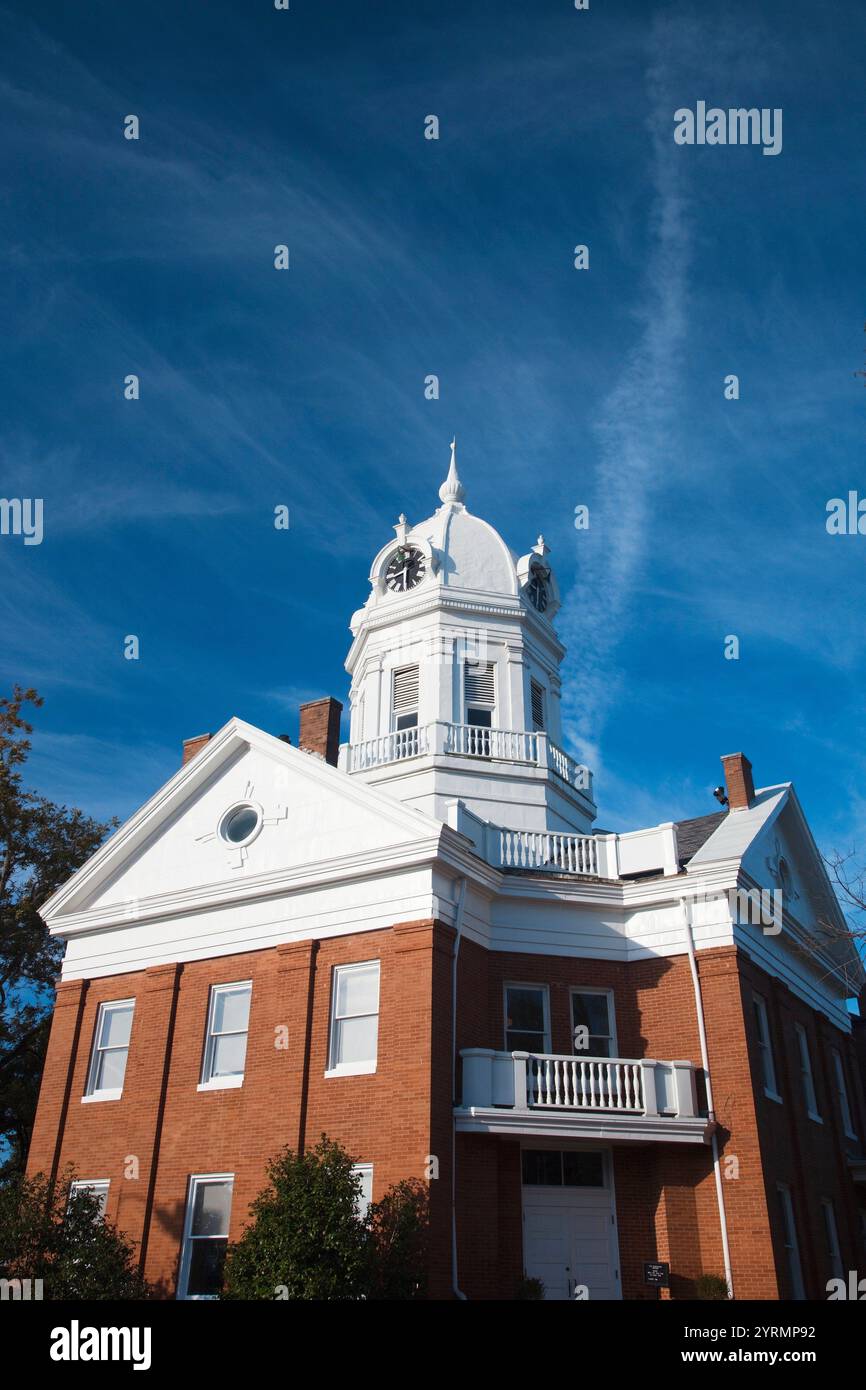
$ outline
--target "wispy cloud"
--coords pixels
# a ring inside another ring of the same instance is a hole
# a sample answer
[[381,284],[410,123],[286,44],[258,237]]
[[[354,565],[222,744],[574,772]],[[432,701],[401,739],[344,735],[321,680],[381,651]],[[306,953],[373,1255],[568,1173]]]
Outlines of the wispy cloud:
[[627,353],[617,382],[593,427],[598,447],[589,530],[578,532],[577,563],[584,578],[568,596],[560,623],[570,649],[564,703],[568,730],[587,762],[599,769],[605,713],[617,687],[616,652],[627,631],[629,603],[645,560],[653,488],[664,472],[678,405],[679,358],[686,335],[685,302],[692,245],[682,168],[671,135],[671,54],[696,37],[668,15],[654,20],[649,64],[645,75],[648,104],[647,126],[651,139],[650,177],[652,193],[642,294],[634,314],[640,334]]

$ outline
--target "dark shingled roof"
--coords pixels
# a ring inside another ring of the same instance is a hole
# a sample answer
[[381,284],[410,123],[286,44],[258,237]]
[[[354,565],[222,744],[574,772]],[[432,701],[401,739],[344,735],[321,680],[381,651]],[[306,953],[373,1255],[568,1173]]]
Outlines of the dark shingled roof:
[[680,864],[685,864],[692,858],[726,817],[727,812],[722,811],[676,823],[678,853]]

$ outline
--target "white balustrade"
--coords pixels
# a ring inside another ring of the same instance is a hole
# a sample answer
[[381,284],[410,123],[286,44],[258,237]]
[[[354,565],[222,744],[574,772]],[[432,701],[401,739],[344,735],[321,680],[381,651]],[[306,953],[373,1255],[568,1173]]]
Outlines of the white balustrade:
[[400,761],[426,753],[428,748],[427,726],[421,726],[391,732],[382,736],[349,746],[349,757],[348,770],[352,772]]
[[502,867],[515,868],[542,869],[595,876],[599,873],[597,845],[594,837],[554,832],[536,832],[503,828],[500,831],[500,863]]
[[641,1062],[620,1059],[586,1058],[549,1055],[530,1055],[526,1064],[527,1097],[529,1105],[578,1109],[595,1109],[644,1113],[644,1104]]
[[460,1051],[463,1062],[463,1107],[508,1108],[517,1111],[601,1112],[660,1117],[694,1118],[698,1115],[695,1067],[691,1061],[659,1061],[651,1058],[631,1059],[495,1051],[487,1048],[471,1048]]

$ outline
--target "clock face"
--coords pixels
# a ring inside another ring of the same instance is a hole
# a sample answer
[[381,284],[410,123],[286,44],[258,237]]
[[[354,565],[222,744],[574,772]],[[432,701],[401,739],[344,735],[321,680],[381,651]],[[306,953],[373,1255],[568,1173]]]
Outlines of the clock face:
[[424,577],[426,570],[425,557],[419,549],[410,545],[405,545],[398,548],[391,559],[386,570],[385,581],[391,592],[401,593],[416,587]]
[[526,592],[529,599],[538,612],[543,613],[548,605],[549,593],[546,580],[548,572],[540,568],[534,568],[526,586]]

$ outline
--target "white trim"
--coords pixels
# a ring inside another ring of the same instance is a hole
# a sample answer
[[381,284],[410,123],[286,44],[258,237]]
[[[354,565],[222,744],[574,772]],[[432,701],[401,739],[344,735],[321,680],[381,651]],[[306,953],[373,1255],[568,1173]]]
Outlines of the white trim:
[[[257,802],[247,798],[243,798],[233,803],[220,816],[217,823],[217,836],[221,842],[229,848],[235,850],[244,848],[253,842],[261,832],[264,824],[264,812],[262,806]],[[238,812],[247,809],[251,810],[255,813],[256,819],[255,824],[251,832],[245,837],[239,840],[233,840],[225,832],[228,821]]]
[[358,1062],[356,1063],[341,1063],[333,1067],[327,1068],[323,1075],[327,1079],[342,1076],[364,1075],[375,1074],[377,1070],[377,1062]]
[[788,1263],[788,1272],[793,1291],[793,1301],[805,1301],[806,1297],[802,1271],[802,1265],[799,1248],[796,1220],[791,1189],[787,1183],[777,1182],[776,1190],[779,1195],[783,1226],[784,1247],[787,1253]]
[[[576,1056],[580,1056],[574,1046],[574,1035],[573,1000],[574,994],[593,994],[606,996],[608,1005],[608,1026],[610,1030],[609,1041],[611,1048],[610,1057],[615,1057],[619,1056],[618,1049],[615,1010],[615,993],[614,988],[574,985],[569,987],[569,1005],[570,1023],[572,1031],[572,1050]],[[592,1034],[596,1038],[601,1034]],[[590,1051],[589,1055],[598,1055]]]
[[831,1046],[830,1050],[833,1063],[833,1067],[836,1084],[836,1095],[845,1136],[853,1141],[858,1142],[858,1136],[853,1128],[853,1118],[850,1102],[850,1093],[848,1089],[846,1071],[843,1057],[839,1048]]
[[823,1120],[817,1109],[817,1101],[808,1035],[805,1026],[798,1020],[794,1020],[794,1029],[798,1051],[803,1094],[807,1115],[814,1123],[823,1124]]
[[[103,1001],[98,1005],[91,1047],[91,1051],[82,1099],[92,1101],[121,1099],[123,1082],[120,1087],[96,1088],[96,1079],[102,1054],[111,1051],[125,1053],[123,1080],[125,1083],[125,1075],[131,1043],[136,1001],[135,997]],[[109,1012],[122,1009],[130,1011],[129,1040],[124,1048],[102,1047],[99,1042],[105,1016]]]
[[832,1199],[823,1196],[819,1201],[822,1210],[825,1238],[831,1269],[831,1276],[835,1278],[843,1278],[845,1273],[840,1246],[834,1205]]
[[244,1075],[234,1075],[226,1077],[213,1079],[206,1082],[199,1083],[196,1088],[198,1092],[204,1092],[231,1089],[237,1089],[242,1087],[244,1083]]
[[[205,1040],[198,1090],[223,1089],[240,1087],[243,1083],[245,1072],[246,1055],[249,1033],[249,1018],[252,1002],[253,983],[251,979],[221,982],[210,985]],[[214,1032],[214,1021],[217,999],[224,994],[239,992],[245,990],[248,998],[247,1013],[247,1026],[245,1030],[235,1029],[219,1034]],[[228,1036],[240,1036],[242,1032],[245,1039],[244,1050],[244,1071],[218,1076],[213,1075],[217,1037]]]
[[[332,966],[328,1063],[324,1076],[371,1074],[376,1070],[378,1058],[378,1038],[381,992],[381,958],[374,958],[363,961],[346,963]],[[337,1017],[338,982],[340,975],[352,973],[362,969],[368,969],[372,966],[376,966],[376,1010],[365,1014],[354,1014]],[[376,1019],[375,1056],[354,1062],[335,1062],[337,1033],[337,1024],[344,1018],[372,1018]]]
[[99,1217],[104,1220],[106,1215],[110,1185],[110,1178],[101,1179],[77,1179],[70,1182],[67,1200],[67,1207],[76,1193],[84,1191],[102,1199]]
[[366,1219],[369,1209],[373,1202],[373,1193],[374,1165],[371,1163],[357,1163],[352,1166],[352,1172],[363,1179],[369,1174],[369,1198],[364,1201],[362,1193],[362,1202],[356,1208],[358,1214],[362,1219]]
[[177,1301],[215,1301],[218,1295],[191,1295],[186,1292],[189,1277],[193,1239],[228,1239],[228,1230],[225,1237],[192,1237],[191,1229],[194,1206],[195,1191],[198,1184],[208,1182],[231,1183],[230,1208],[233,1200],[234,1173],[205,1173],[203,1174],[190,1174],[188,1178],[185,1216],[181,1247],[181,1254],[176,1296]]
[[508,989],[521,989],[541,992],[543,997],[544,1035],[544,1046],[538,1050],[544,1053],[552,1053],[550,1014],[549,985],[545,983],[508,980],[503,983],[503,1049],[509,1052],[513,1050],[508,1044],[508,1031],[516,1032],[521,1030],[513,1028],[509,1031],[508,1022]]
[[113,1088],[87,1095],[82,1095],[80,1099],[82,1103],[102,1103],[116,1101],[122,1099],[122,1089]]
[[753,1015],[757,1022],[757,1030],[759,1057],[761,1065],[761,1077],[764,1096],[782,1105],[784,1100],[777,1090],[777,1076],[767,1002],[764,996],[753,990],[752,997],[754,1006]]

